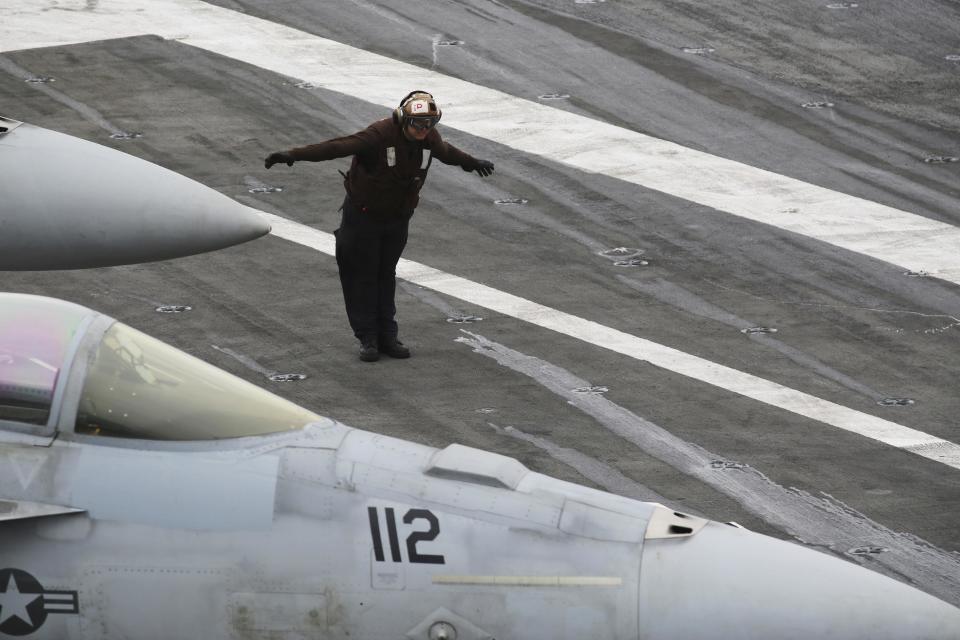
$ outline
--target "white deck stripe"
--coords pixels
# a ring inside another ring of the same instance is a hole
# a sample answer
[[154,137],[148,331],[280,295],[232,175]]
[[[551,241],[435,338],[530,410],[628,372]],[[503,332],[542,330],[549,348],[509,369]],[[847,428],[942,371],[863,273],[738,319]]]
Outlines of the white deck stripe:
[[[406,259],[401,259],[397,271],[399,277],[433,290],[497,312],[651,364],[838,428],[902,449],[960,470],[960,446],[914,429],[842,406],[729,367],[578,317]],[[271,234],[330,255],[335,255],[335,239],[332,235],[281,217],[261,212],[268,217],[273,227]]]
[[144,34],[157,34],[375,104],[391,107],[413,87],[427,88],[438,95],[446,113],[444,125],[591,173],[600,173],[745,218],[761,222],[916,271],[921,271],[960,284],[960,229],[910,213],[806,183],[479,86],[254,17],[193,0],[101,0],[94,10],[85,10],[86,0],[4,0],[0,12],[0,51],[83,42]]

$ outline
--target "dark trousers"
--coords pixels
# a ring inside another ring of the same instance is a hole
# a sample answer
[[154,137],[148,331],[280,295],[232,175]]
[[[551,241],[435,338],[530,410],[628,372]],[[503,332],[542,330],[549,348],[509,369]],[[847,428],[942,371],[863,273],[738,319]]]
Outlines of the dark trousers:
[[395,269],[407,241],[408,227],[408,218],[404,217],[397,220],[382,221],[358,210],[347,197],[343,205],[340,228],[335,231],[336,243],[336,256],[348,319],[355,336],[362,341],[368,338],[388,338],[397,336],[398,326],[395,320]]

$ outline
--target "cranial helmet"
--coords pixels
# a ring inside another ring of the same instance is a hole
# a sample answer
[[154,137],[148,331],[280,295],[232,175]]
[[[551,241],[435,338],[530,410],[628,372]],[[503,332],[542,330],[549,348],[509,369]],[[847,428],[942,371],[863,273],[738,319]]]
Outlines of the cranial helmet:
[[428,122],[431,127],[438,122],[442,114],[432,95],[425,91],[417,90],[408,94],[394,111],[393,118],[395,123],[405,126],[412,120],[420,120]]

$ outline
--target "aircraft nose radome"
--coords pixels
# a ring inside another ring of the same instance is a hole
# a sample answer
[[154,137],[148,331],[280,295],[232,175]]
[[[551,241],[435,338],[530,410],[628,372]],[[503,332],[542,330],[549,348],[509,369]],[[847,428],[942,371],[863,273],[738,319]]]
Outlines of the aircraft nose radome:
[[644,640],[693,639],[782,640],[955,640],[960,637],[960,609],[901,583],[851,563],[790,543],[722,524],[712,523],[690,538],[646,541],[642,554],[640,588],[640,638]]
[[266,220],[255,211],[198,182],[139,158],[75,137],[24,124],[0,137],[0,270],[37,270],[88,268],[164,260],[223,248],[262,236],[271,230]]

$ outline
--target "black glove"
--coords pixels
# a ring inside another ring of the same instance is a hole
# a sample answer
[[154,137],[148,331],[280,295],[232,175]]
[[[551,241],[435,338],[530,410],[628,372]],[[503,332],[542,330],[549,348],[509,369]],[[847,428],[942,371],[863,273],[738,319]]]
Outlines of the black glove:
[[474,168],[478,174],[482,177],[486,177],[492,174],[494,170],[494,165],[492,162],[485,160],[478,160]]
[[281,152],[275,152],[268,155],[264,162],[265,168],[270,169],[272,165],[279,163],[285,163],[289,166],[292,166],[295,160],[290,153],[283,151]]

